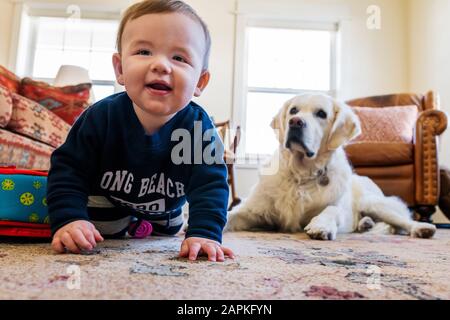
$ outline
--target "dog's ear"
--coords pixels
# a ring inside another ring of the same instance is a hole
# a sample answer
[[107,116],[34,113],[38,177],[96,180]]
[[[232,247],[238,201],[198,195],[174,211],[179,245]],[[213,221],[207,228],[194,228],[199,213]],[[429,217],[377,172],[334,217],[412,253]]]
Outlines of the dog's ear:
[[279,116],[280,113],[279,113],[275,116],[274,116],[270,124],[271,128],[274,130],[278,130],[280,128],[279,119],[278,120]]
[[283,104],[283,106],[275,116],[274,116],[270,125],[271,127],[274,131],[281,145],[282,144],[283,144],[285,132],[286,124],[286,111],[293,99],[290,99]]
[[283,110],[280,110],[276,116],[274,116],[270,125],[274,132],[276,136],[276,137],[281,144],[283,143],[282,139],[283,139],[284,134],[281,133],[283,125],[281,119]]
[[334,101],[335,117],[328,137],[328,141],[327,145],[329,150],[335,150],[349,141],[358,136],[361,132],[361,128],[359,119],[349,106],[342,102]]

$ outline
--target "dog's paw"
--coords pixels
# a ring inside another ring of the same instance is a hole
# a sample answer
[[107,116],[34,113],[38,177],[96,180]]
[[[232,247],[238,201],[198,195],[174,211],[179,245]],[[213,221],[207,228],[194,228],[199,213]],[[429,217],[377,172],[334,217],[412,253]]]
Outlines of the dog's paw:
[[366,216],[359,221],[358,226],[357,228],[358,232],[365,232],[372,229],[375,225],[375,222],[370,217]]
[[320,240],[335,240],[336,238],[337,231],[337,227],[331,223],[321,223],[316,220],[313,219],[304,229],[308,235],[311,239]]
[[412,237],[423,238],[432,238],[436,231],[436,226],[432,225],[432,224],[420,222],[416,222],[412,228],[411,231],[411,235]]

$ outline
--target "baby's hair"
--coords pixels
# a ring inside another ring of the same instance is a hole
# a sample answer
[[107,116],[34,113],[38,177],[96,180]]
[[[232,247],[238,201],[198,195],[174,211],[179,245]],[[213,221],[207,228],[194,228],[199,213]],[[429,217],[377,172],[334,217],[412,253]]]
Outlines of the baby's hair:
[[176,0],[144,0],[129,7],[125,12],[120,23],[117,36],[116,43],[117,49],[120,54],[122,50],[121,41],[126,23],[147,14],[166,13],[180,13],[184,14],[200,24],[203,30],[205,38],[205,51],[203,63],[203,70],[208,70],[208,65],[211,43],[211,37],[207,26],[205,23],[195,11],[192,7],[182,1]]

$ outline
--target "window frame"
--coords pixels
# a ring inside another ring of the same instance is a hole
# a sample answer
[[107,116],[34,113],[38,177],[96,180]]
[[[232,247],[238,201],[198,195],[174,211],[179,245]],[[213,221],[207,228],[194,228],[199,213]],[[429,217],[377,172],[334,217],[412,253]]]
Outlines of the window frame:
[[[15,16],[21,15],[19,26],[20,34],[16,39],[11,40],[18,43],[14,46],[19,51],[19,41],[23,41],[22,36],[23,28],[27,29],[26,45],[22,45],[20,49],[26,52],[17,52],[16,56],[20,55],[20,59],[16,59],[13,61],[19,74],[31,76],[34,68],[34,63],[37,45],[38,18],[56,18],[71,19],[70,14],[66,11],[67,7],[61,5],[56,8],[46,7],[46,4],[40,3],[25,3],[18,6]],[[120,11],[117,9],[113,9],[107,12],[83,10],[80,19],[85,20],[112,21],[120,23]],[[114,88],[114,93],[118,92],[121,90],[115,79],[111,80],[101,80],[91,79],[92,86],[110,86]],[[52,84],[55,78],[33,77],[36,81],[43,81]],[[27,15],[27,24],[21,25],[24,19],[23,15]],[[77,6],[80,10],[81,8]]]
[[[324,93],[336,98],[338,83],[338,42],[339,22],[313,22],[294,20],[289,20],[275,19],[263,17],[253,17],[242,14],[237,16],[236,27],[235,61],[234,78],[232,120],[234,124],[239,124],[243,133],[241,139],[237,154],[238,159],[237,166],[241,168],[252,168],[258,165],[269,157],[269,154],[254,154],[246,153],[246,144],[247,98],[248,93],[252,92],[261,93],[282,93],[286,94],[319,93]],[[330,90],[326,91],[319,91],[298,89],[285,89],[254,87],[248,87],[248,27],[290,29],[294,29],[320,31],[327,31],[331,32],[330,55]]]

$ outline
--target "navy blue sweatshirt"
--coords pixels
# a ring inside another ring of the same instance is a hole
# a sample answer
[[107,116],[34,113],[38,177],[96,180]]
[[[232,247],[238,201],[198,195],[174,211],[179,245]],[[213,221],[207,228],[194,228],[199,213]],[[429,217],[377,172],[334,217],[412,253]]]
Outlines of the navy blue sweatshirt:
[[[52,234],[64,225],[75,220],[89,220],[87,209],[88,196],[105,196],[116,206],[132,213],[148,215],[165,212],[180,212],[187,199],[189,205],[189,217],[186,237],[202,237],[221,242],[223,228],[226,222],[228,196],[227,171],[223,158],[223,146],[207,113],[199,106],[193,102],[181,110],[153,135],[147,135],[134,110],[130,99],[125,91],[104,99],[93,105],[82,114],[72,127],[65,143],[53,152],[48,179],[47,198]],[[211,162],[210,158],[202,158],[202,154],[214,156],[215,161]],[[183,148],[180,143],[188,141],[189,148]],[[178,156],[174,164],[172,153]]]

